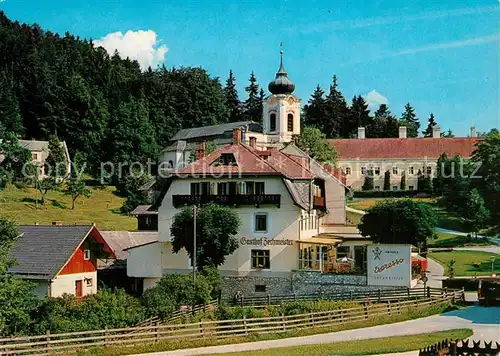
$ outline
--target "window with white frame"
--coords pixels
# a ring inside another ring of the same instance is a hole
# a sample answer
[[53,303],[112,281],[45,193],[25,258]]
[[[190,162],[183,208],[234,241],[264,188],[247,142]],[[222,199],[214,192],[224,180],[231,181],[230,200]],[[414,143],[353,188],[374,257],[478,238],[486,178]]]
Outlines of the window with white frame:
[[364,175],[365,175],[367,170],[366,167],[361,167],[361,174]]
[[254,269],[270,269],[270,250],[251,250],[251,268]]
[[392,173],[396,175],[398,174],[398,168],[397,167],[393,167],[392,169]]
[[411,191],[415,190],[414,189],[414,186],[411,185],[407,188]]
[[351,175],[351,167],[345,167],[345,174],[347,175]]
[[375,191],[380,191],[380,186],[374,186]]
[[84,260],[90,260],[91,256],[91,254],[90,250],[84,250]]
[[432,167],[427,166],[426,169],[426,171],[427,175],[431,175],[432,173]]
[[92,278],[85,278],[86,287],[91,287],[93,286],[93,282]]
[[412,175],[414,174],[414,167],[412,166],[408,168],[408,173]]
[[375,167],[374,170],[376,175],[380,175],[380,167]]
[[394,191],[398,190],[398,186],[397,185],[393,185],[395,186],[392,186],[392,190]]
[[267,232],[268,230],[268,214],[266,213],[256,213],[254,216],[255,223],[254,226],[254,231],[257,232]]

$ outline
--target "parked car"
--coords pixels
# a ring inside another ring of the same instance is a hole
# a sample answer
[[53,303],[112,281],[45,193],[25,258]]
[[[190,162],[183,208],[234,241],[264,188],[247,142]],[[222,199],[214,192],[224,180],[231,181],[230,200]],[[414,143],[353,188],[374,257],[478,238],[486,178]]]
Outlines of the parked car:
[[486,278],[482,278],[479,280],[478,291],[478,298],[479,304],[487,306],[491,305],[500,304],[500,277],[490,277]]

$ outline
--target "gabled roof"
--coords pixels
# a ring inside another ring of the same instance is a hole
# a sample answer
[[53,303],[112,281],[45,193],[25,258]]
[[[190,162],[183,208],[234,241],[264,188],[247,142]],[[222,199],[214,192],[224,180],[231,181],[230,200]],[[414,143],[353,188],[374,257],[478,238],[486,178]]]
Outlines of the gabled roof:
[[138,205],[131,213],[130,211],[130,215],[134,216],[147,215],[158,215],[158,211],[157,211],[153,209],[152,205]]
[[10,257],[16,261],[16,264],[9,269],[10,273],[29,279],[53,279],[66,264],[90,233],[98,242],[104,244],[104,251],[114,256],[112,250],[106,243],[94,225],[54,226],[30,225],[32,226],[20,226],[20,230],[21,234],[11,252]]
[[183,140],[187,140],[197,138],[213,136],[221,135],[228,131],[232,131],[233,129],[238,128],[245,127],[251,124],[258,124],[252,121],[243,121],[239,122],[226,123],[217,125],[206,126],[194,128],[183,129],[178,132],[172,137],[171,141]]
[[[310,171],[293,160],[285,154],[275,149],[268,151],[260,151],[243,144],[231,144],[225,146],[185,167],[175,173],[179,175],[216,176],[229,175],[233,176],[244,175],[272,175],[283,176],[289,179],[312,179],[314,176]],[[232,154],[236,160],[236,165],[222,165],[218,164],[219,158],[224,154]]]
[[340,159],[388,159],[386,158],[401,159],[438,158],[442,153],[446,153],[450,157],[458,155],[464,157],[470,157],[475,149],[475,143],[482,139],[474,137],[475,138],[377,138],[355,139],[331,139],[327,141],[333,146],[338,153]]
[[127,249],[137,246],[156,241],[158,241],[158,231],[139,231],[135,232],[123,231],[102,231],[101,234],[104,239],[115,253],[117,259],[122,260],[126,260],[128,256]]

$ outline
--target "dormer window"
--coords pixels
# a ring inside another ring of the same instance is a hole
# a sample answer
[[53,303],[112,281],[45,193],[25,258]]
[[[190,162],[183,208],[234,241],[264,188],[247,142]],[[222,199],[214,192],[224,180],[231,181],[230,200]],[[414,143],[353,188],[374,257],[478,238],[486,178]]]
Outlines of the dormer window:
[[272,132],[276,131],[276,114],[271,112],[269,120],[270,124],[270,131]]
[[293,115],[294,114],[290,113],[288,114],[287,123],[287,129],[289,132],[293,132],[293,118],[294,120]]
[[237,165],[236,158],[235,160],[234,154],[230,153],[222,153],[220,157],[219,158],[219,164],[227,166]]

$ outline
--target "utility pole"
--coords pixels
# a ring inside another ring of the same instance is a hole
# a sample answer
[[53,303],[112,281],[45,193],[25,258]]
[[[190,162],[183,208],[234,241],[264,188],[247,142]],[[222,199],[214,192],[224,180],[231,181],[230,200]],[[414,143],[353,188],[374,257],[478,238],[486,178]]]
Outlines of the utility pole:
[[194,217],[193,236],[193,254],[192,258],[193,266],[193,284],[196,285],[196,275],[197,255],[197,249],[196,236],[197,230],[196,232],[197,218],[197,205],[194,205],[193,210]]

